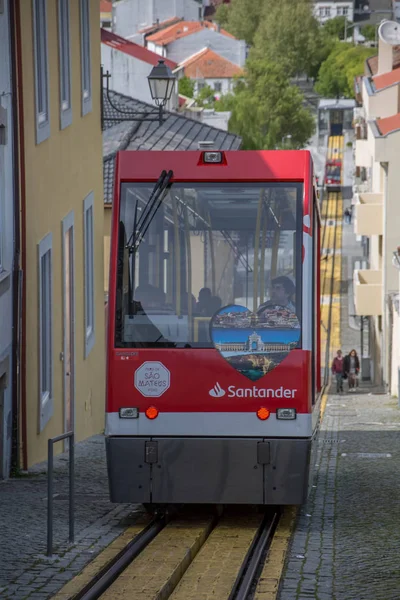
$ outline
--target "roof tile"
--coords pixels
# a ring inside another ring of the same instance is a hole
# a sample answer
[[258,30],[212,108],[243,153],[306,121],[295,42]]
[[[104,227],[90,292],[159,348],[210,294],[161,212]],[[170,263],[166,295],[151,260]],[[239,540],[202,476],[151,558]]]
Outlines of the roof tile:
[[376,124],[382,136],[385,136],[395,131],[400,130],[400,113],[396,113],[398,114],[388,117],[379,119],[376,120]]
[[[140,45],[130,41],[102,28],[101,31],[101,42],[108,46],[149,64],[156,66],[162,57],[155,53]],[[172,69],[175,69],[178,65],[174,61],[164,58],[165,64]]]
[[231,78],[244,72],[241,68],[215,52],[209,48],[205,48],[182,62],[180,66],[184,68],[184,72],[185,76],[194,79],[221,78]]
[[398,68],[388,72],[380,75],[376,75],[372,77],[375,87],[376,91],[380,91],[386,88],[396,84],[400,83],[400,69]]
[[166,119],[161,127],[158,122],[146,121],[124,121],[125,116],[118,112],[114,107],[127,113],[146,112],[150,115],[158,116],[158,112],[153,106],[109,90],[109,97],[112,102],[111,106],[105,91],[103,97],[104,123],[103,142],[104,201],[106,205],[112,204],[114,181],[114,163],[116,153],[120,150],[198,150],[198,141],[209,140],[215,140],[218,149],[227,150],[235,150],[241,147],[241,137],[191,119],[177,113],[166,113]]
[[[214,31],[218,31],[218,25],[207,21],[183,21],[155,33],[147,37],[147,41],[155,43],[157,45],[165,46],[172,42],[202,30],[203,29],[209,29]],[[228,37],[235,38],[231,34],[221,28],[220,33]]]

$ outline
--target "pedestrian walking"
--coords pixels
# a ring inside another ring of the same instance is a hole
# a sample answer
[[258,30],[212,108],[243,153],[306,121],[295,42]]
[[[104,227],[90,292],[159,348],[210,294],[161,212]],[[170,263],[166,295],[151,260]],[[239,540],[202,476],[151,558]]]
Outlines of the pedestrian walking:
[[333,360],[331,368],[332,372],[336,379],[336,391],[338,394],[343,391],[343,360],[342,351],[338,349],[336,356]]
[[349,354],[345,356],[343,363],[343,371],[344,375],[348,378],[349,391],[358,387],[358,376],[360,368],[359,358],[355,349],[353,349]]
[[350,212],[348,208],[346,208],[344,212],[344,219],[346,224],[350,224],[351,220],[351,216]]

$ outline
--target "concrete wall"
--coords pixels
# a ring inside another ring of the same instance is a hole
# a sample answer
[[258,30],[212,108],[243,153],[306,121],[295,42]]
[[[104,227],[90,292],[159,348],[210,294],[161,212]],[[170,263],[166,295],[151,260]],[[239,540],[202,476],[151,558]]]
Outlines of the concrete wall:
[[397,113],[399,109],[399,86],[397,85],[392,86],[372,94],[368,94],[366,82],[366,78],[363,79],[363,101],[366,113],[369,119],[378,118],[383,118],[391,116]]
[[[112,75],[109,81],[109,88],[114,91],[155,106],[151,95],[147,78],[153,67],[152,65],[102,43],[101,46],[101,60],[104,68],[104,72],[109,71]],[[175,88],[167,105],[167,110],[175,110],[178,106],[178,84],[176,83]],[[181,71],[177,75],[177,79],[184,75]]]
[[119,35],[130,38],[140,30],[159,22],[165,21],[174,17],[179,17],[188,20],[199,20],[199,10],[200,4],[194,0],[122,0],[114,5],[113,10],[113,31]]
[[218,94],[223,95],[228,93],[232,91],[233,87],[233,79],[229,78],[215,78],[217,79],[211,78],[213,79],[203,79],[195,80],[195,93],[197,94],[201,91],[201,86],[199,90],[199,83],[203,84],[204,83],[209,86],[214,90],[214,86],[216,82],[221,83],[221,90],[214,93]]
[[6,144],[0,146],[0,478],[9,476],[11,449],[12,397],[12,356],[11,352],[12,340],[12,286],[14,210],[13,177],[13,146],[12,125],[13,121],[12,106],[11,70],[9,46],[10,42],[9,21],[9,0],[4,1],[4,10],[0,15],[0,54],[2,62],[0,70],[0,123],[5,126]]
[[[62,233],[61,226],[63,218],[73,210],[75,227],[75,426],[77,441],[104,430],[105,365],[104,296],[104,273],[102,143],[100,112],[99,75],[100,55],[99,0],[90,0],[91,59],[92,63],[92,111],[83,117],[81,110],[81,73],[79,0],[70,0],[72,94],[72,125],[60,131],[58,40],[57,2],[47,2],[50,87],[50,137],[37,146],[35,135],[35,107],[34,100],[32,2],[21,2],[21,22],[23,75],[26,184],[26,211],[27,233],[25,247],[27,264],[25,282],[27,299],[26,328],[27,438],[28,466],[47,458],[47,438],[58,435],[64,431],[64,370],[60,355],[64,347]],[[53,249],[53,414],[41,433],[38,428],[40,400],[39,396],[38,325],[38,243],[50,232],[52,233]],[[94,195],[94,284],[95,306],[95,344],[86,358],[84,332],[84,199],[91,191]],[[58,444],[55,451],[61,451],[62,445]]]
[[167,57],[175,62],[179,63],[206,47],[214,51],[233,63],[243,67],[246,59],[246,46],[245,41],[231,38],[219,32],[208,29],[204,29],[191,35],[184,37],[173,42],[167,46]]

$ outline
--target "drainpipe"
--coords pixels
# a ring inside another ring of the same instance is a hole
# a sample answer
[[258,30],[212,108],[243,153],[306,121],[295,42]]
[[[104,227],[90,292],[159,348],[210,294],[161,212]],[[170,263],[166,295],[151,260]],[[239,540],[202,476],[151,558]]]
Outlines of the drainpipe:
[[26,272],[26,254],[24,248],[26,237],[26,203],[24,127],[22,78],[21,26],[20,21],[20,0],[10,0],[11,50],[13,75],[12,82],[13,88],[14,172],[14,232],[15,238],[13,269],[14,286],[13,291],[13,348],[14,352],[13,373],[13,466],[20,469],[20,440],[22,444],[22,470],[27,470],[28,461],[27,456],[26,401],[26,346],[25,342],[26,322],[26,287],[23,276]]
[[382,274],[383,296],[382,332],[381,344],[382,352],[382,382],[384,390],[386,391],[388,386],[388,351],[387,347],[389,334],[387,320],[388,305],[387,284],[387,269],[386,262],[387,254],[386,250],[387,236],[386,234],[388,190],[388,162],[382,162],[381,165],[384,171],[384,192],[383,215],[383,223],[384,231],[382,249]]

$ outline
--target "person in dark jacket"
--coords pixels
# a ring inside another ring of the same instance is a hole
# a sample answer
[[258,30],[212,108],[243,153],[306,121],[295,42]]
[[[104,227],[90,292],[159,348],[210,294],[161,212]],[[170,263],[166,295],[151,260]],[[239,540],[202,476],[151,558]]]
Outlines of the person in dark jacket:
[[333,374],[336,378],[336,391],[338,394],[343,391],[343,360],[342,351],[338,349],[336,357],[333,360],[331,368]]
[[349,391],[354,388],[358,387],[358,377],[360,366],[359,359],[356,350],[353,349],[344,359],[343,364],[343,371],[344,375],[348,377]]

